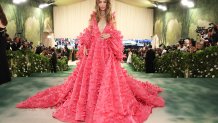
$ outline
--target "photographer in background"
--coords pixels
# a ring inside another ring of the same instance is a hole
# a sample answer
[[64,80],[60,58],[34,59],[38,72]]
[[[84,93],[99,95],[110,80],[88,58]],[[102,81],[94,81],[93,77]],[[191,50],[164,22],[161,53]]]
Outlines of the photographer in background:
[[218,43],[218,29],[216,25],[214,25],[213,29],[212,27],[211,38],[211,42],[213,46],[216,45],[217,41]]
[[8,62],[6,52],[6,26],[8,22],[6,17],[0,4],[0,84],[2,84],[11,80],[11,76],[10,74]]
[[52,48],[51,51],[51,56],[50,60],[51,72],[54,73],[52,72],[56,73],[57,71],[57,56],[55,48]]
[[218,41],[218,26],[213,23],[210,23],[208,28],[202,27],[197,27],[196,32],[200,38],[200,42],[203,42],[205,47],[212,46],[216,45],[216,44]]

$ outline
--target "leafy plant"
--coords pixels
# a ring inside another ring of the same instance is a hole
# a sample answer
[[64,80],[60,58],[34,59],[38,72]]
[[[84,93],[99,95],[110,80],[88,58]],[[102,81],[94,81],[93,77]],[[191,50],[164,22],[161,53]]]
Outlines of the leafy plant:
[[[45,56],[40,55],[36,54],[29,50],[24,50],[14,51],[8,50],[7,53],[9,64],[10,69],[13,77],[27,77],[31,75],[31,73],[41,72],[48,72],[50,71],[50,67],[49,58],[48,58]],[[59,60],[58,58],[58,62],[57,67],[59,71],[68,70],[67,59],[68,58],[62,58]]]

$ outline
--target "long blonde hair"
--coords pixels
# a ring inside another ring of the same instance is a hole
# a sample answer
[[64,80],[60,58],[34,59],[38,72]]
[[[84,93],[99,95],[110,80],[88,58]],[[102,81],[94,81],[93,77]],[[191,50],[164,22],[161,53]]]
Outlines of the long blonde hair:
[[[105,12],[106,18],[107,23],[110,23],[112,19],[111,10],[111,4],[110,0],[106,0],[106,8]],[[101,12],[100,9],[99,4],[99,0],[96,0],[96,7],[95,5],[96,13],[96,19],[98,23],[100,20],[101,13],[99,12]]]

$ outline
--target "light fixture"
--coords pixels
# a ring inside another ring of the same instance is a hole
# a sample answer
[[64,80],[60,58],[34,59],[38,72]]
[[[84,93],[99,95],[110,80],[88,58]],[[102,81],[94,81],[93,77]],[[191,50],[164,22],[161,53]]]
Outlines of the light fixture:
[[43,3],[39,5],[39,8],[42,9],[47,7],[55,3],[53,2],[49,3]]
[[20,4],[26,2],[28,0],[13,0],[13,3],[16,4]]
[[157,3],[153,3],[151,4],[155,7],[157,7]]
[[157,5],[157,8],[163,11],[166,11],[167,9],[166,5]]
[[181,0],[181,3],[183,6],[187,6],[189,8],[193,8],[195,6],[193,1],[189,0]]
[[188,2],[190,3],[187,5],[189,8],[193,8],[194,6],[194,2],[190,1],[192,2]]
[[44,3],[42,4],[40,4],[39,7],[40,8],[42,9],[47,7],[51,4]]
[[165,4],[161,4],[156,1],[150,1],[153,6],[163,11],[166,11],[167,10],[167,6]]
[[188,0],[181,0],[181,4],[185,6],[188,4]]

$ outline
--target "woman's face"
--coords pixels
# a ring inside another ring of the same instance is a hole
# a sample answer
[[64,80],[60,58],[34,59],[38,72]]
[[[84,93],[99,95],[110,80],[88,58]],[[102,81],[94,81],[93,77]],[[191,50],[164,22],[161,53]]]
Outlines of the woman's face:
[[99,0],[98,5],[101,11],[105,11],[106,9],[107,0]]

